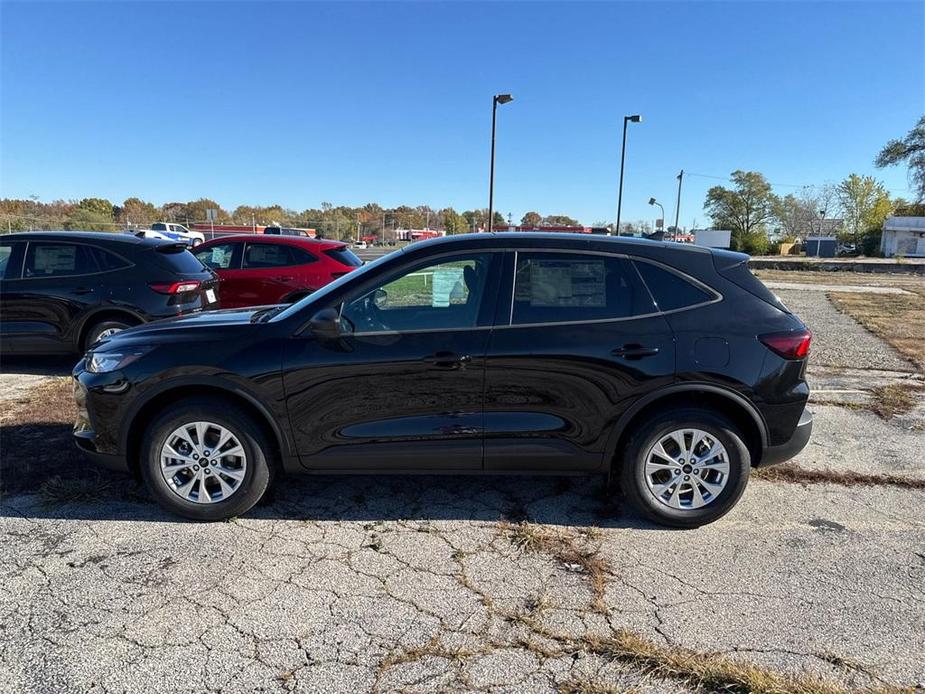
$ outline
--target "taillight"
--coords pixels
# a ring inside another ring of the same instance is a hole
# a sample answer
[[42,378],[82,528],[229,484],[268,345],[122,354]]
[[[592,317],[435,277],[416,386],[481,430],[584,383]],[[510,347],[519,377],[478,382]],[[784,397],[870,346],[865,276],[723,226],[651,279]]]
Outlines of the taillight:
[[764,345],[783,358],[792,360],[803,359],[808,356],[812,334],[807,328],[801,331],[766,334],[757,337]]
[[167,294],[176,294],[198,290],[200,286],[199,280],[185,280],[183,281],[168,283],[159,283],[157,282],[149,283],[149,287],[158,293]]

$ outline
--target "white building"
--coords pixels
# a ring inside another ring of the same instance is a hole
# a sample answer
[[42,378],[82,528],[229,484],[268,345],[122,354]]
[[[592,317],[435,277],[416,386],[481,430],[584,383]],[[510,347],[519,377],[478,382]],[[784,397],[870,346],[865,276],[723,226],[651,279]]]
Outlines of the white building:
[[925,217],[907,217],[889,216],[884,223],[881,242],[881,251],[884,257],[893,257],[897,255],[908,257],[925,257]]

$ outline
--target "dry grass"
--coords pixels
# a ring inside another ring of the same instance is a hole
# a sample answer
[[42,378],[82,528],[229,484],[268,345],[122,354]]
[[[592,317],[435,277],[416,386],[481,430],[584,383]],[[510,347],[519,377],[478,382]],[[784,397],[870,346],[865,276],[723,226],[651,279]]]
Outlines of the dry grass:
[[582,533],[561,528],[552,528],[525,522],[515,523],[503,522],[498,525],[514,546],[523,551],[541,553],[554,559],[568,568],[579,570],[587,577],[593,596],[591,605],[594,610],[603,614],[608,613],[604,598],[607,575],[612,572],[608,561],[599,554],[599,545],[591,544],[598,540],[599,536],[597,529],[589,529],[589,533]]
[[836,471],[828,469],[810,469],[789,463],[754,469],[751,473],[752,477],[769,481],[805,484],[835,484],[843,486],[872,486],[881,485],[901,487],[905,489],[925,489],[925,479],[907,477],[898,475],[884,474],[869,474],[850,471]]
[[884,419],[889,419],[895,416],[906,414],[914,409],[917,404],[917,395],[925,391],[925,386],[918,383],[892,383],[871,389],[871,398],[870,409]]
[[642,690],[634,687],[628,688],[599,683],[595,682],[587,677],[576,677],[562,684],[558,688],[559,694],[635,694]]
[[925,370],[925,280],[919,278],[916,284],[902,287],[911,293],[904,295],[893,295],[829,292],[828,296],[838,310],[852,317],[867,329],[887,342],[908,358],[921,369]]
[[886,273],[872,273],[837,271],[808,271],[786,270],[757,269],[753,272],[764,281],[772,281],[813,284],[889,287],[908,289],[920,286],[925,282],[921,275]]
[[76,414],[71,378],[64,377],[52,379],[35,387],[20,399],[6,404],[0,420],[0,489],[6,492],[33,491],[44,481],[55,475],[73,479],[75,469],[85,470],[86,464],[78,455],[72,440],[71,431]]

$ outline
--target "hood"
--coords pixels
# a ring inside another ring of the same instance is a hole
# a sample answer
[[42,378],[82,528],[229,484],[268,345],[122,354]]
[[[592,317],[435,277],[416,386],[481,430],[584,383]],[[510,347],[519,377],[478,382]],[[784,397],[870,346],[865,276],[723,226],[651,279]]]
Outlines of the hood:
[[194,313],[147,323],[124,330],[103,341],[97,349],[107,349],[130,345],[149,344],[175,340],[190,341],[201,339],[215,339],[217,331],[228,331],[256,329],[265,324],[252,322],[252,317],[257,313],[273,306],[257,306],[245,308],[216,310]]

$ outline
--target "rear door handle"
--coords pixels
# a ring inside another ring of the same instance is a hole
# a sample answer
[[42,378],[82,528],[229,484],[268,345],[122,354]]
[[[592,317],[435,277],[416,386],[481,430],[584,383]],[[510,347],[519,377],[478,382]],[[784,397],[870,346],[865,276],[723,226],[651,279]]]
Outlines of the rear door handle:
[[634,360],[657,355],[660,349],[656,347],[648,347],[637,344],[628,344],[612,350],[611,355],[629,360]]
[[94,291],[93,288],[83,287],[78,287],[73,290],[73,293],[79,295],[84,295],[92,293]]
[[274,278],[277,279],[275,280],[286,282],[294,280],[293,276],[278,276]]
[[455,369],[471,362],[471,356],[467,355],[459,355],[453,352],[445,351],[440,351],[430,357],[429,361],[439,368]]

